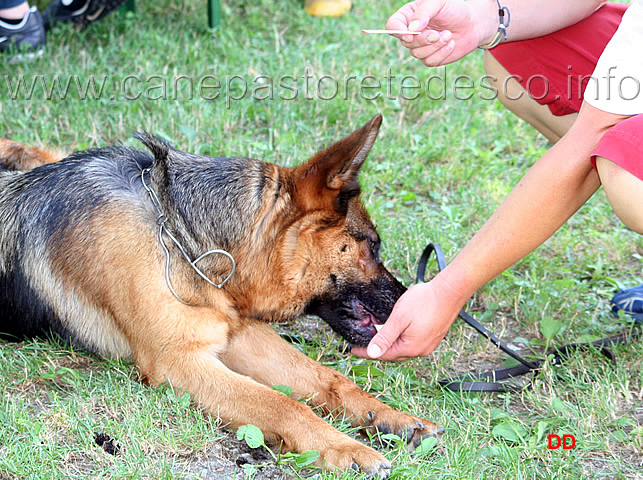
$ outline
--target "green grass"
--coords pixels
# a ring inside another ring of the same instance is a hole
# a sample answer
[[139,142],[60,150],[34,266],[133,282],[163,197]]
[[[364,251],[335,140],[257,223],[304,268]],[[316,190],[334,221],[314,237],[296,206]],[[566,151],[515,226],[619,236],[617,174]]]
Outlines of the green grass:
[[[223,1],[223,26],[214,33],[207,30],[204,2],[164,1],[139,3],[136,15],[114,15],[80,32],[64,25],[50,33],[46,55],[35,62],[14,66],[0,58],[0,135],[14,140],[72,151],[121,141],[133,145],[131,133],[142,128],[171,139],[179,149],[205,154],[250,156],[292,166],[382,112],[384,125],[362,176],[363,198],[385,242],[382,254],[390,268],[407,284],[411,283],[418,255],[427,241],[439,242],[450,258],[485,221],[524,173],[548,148],[546,140],[495,102],[480,98],[489,93],[478,84],[469,100],[458,100],[451,89],[457,74],[478,79],[482,73],[480,53],[446,69],[448,91],[443,99],[440,80],[432,80],[431,99],[424,92],[415,100],[402,100],[398,81],[410,74],[423,83],[445,70],[427,69],[406,54],[394,39],[359,34],[361,28],[382,26],[399,2],[357,2],[352,12],[341,19],[314,19],[304,14],[301,1]],[[487,395],[444,392],[435,383],[448,375],[502,365],[505,358],[458,321],[432,357],[399,363],[370,362],[344,355],[328,342],[328,331],[320,327],[317,343],[304,347],[309,355],[349,375],[387,403],[442,423],[447,432],[436,449],[414,456],[397,446],[385,451],[394,464],[393,478],[480,479],[518,479],[643,478],[643,348],[640,343],[614,347],[618,365],[612,370],[597,352],[574,355],[565,372],[546,370],[533,390],[521,393]],[[0,343],[0,477],[46,479],[75,478],[222,478],[271,474],[332,477],[319,471],[239,467],[224,453],[235,437],[168,387],[152,389],[139,384],[132,364],[99,359],[54,343],[37,341],[18,344]],[[470,305],[491,329],[509,341],[519,337],[539,352],[545,341],[540,331],[541,321],[562,323],[553,345],[598,338],[626,329],[627,321],[610,316],[609,299],[619,288],[643,283],[643,240],[619,224],[601,191],[547,243],[478,292]],[[93,432],[106,432],[121,445],[120,455],[109,455],[94,444]],[[575,450],[547,450],[547,434],[574,434]],[[106,81],[102,98],[84,98],[74,87],[75,78],[81,83]],[[48,96],[38,83],[41,75],[48,89],[55,77],[73,83],[67,95]],[[10,94],[19,78],[37,82],[32,96]],[[186,78],[174,89],[174,80],[182,75],[209,87],[190,96]],[[338,94],[333,98],[334,83],[324,75],[338,80]],[[273,99],[264,87],[274,80]],[[304,75],[312,86],[306,98]],[[244,97],[240,77],[250,90]],[[377,82],[382,88],[360,88]],[[559,372],[563,379],[548,383]]]

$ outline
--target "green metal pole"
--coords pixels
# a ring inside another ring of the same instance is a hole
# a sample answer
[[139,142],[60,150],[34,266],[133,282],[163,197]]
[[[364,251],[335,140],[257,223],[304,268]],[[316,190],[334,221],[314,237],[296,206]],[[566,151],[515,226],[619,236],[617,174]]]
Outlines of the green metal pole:
[[[208,0],[208,24],[209,28],[213,29],[219,26],[221,22],[221,11],[220,0]],[[130,0],[128,1],[134,1]]]

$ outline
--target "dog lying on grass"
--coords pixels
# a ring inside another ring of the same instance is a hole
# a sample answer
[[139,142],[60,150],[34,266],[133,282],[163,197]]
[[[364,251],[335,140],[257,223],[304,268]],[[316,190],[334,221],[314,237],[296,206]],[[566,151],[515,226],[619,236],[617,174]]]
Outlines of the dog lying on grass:
[[[381,479],[389,476],[390,464],[383,455],[333,428],[297,399],[305,398],[326,412],[349,418],[356,427],[400,434],[413,447],[441,430],[437,424],[393,409],[374,398],[338,372],[317,363],[283,340],[268,323],[290,321],[304,313],[317,314],[351,344],[366,345],[405,289],[384,267],[378,256],[380,238],[359,199],[358,174],[376,138],[382,120],[379,114],[364,126],[296,168],[286,168],[247,158],[212,158],[181,152],[150,134],[137,134],[148,152],[119,146],[76,153],[59,160],[56,156],[6,140],[0,141],[0,330],[9,339],[55,334],[90,352],[133,359],[145,380],[153,385],[165,382],[189,392],[200,405],[232,427],[253,424],[261,429],[269,442],[281,443],[283,451],[320,451],[319,464],[329,469],[356,469]],[[275,384],[292,387],[291,398],[270,388]]]

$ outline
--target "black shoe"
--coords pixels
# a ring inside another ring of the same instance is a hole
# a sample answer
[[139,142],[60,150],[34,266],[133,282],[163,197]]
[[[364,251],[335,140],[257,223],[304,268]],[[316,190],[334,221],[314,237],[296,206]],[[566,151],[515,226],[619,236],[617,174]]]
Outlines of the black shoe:
[[63,23],[73,23],[84,26],[101,19],[109,13],[125,3],[126,0],[86,0],[79,5],[77,1],[71,0],[55,0],[43,11],[43,20],[46,31],[54,24],[58,22]]
[[27,13],[23,19],[19,24],[11,24],[4,21],[0,20],[0,52],[16,52],[11,62],[20,61],[26,59],[40,57],[44,51],[45,43],[45,32],[42,18],[35,5]]

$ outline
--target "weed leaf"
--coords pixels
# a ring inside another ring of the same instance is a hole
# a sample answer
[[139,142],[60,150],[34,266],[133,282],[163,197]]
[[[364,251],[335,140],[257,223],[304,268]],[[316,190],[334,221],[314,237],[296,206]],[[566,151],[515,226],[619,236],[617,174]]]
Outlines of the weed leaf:
[[545,338],[548,342],[552,340],[560,331],[563,325],[562,322],[552,319],[554,318],[546,317],[541,321],[540,326],[540,332]]
[[258,448],[261,446],[265,446],[264,436],[260,429],[253,425],[249,424],[239,428],[237,432],[237,438],[240,440],[244,440],[250,448]]
[[492,435],[497,438],[501,438],[510,442],[515,443],[521,442],[527,433],[526,429],[519,425],[509,421],[505,421],[495,426],[492,430]]

